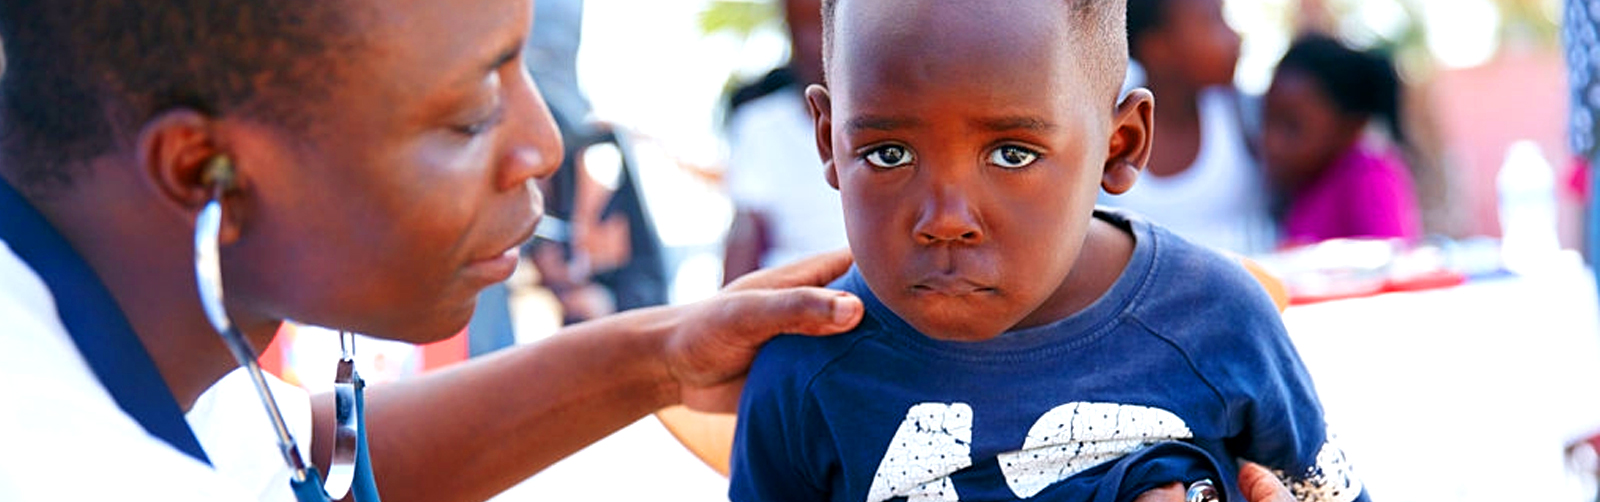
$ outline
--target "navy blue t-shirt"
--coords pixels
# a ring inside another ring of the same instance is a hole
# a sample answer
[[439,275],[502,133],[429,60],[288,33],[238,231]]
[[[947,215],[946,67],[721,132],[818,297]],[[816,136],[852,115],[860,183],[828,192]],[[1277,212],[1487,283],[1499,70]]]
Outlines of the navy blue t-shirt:
[[1108,292],[1085,310],[1050,324],[1011,332],[983,342],[940,341],[920,334],[878,300],[855,269],[831,286],[861,296],[868,312],[856,330],[834,337],[779,336],[758,355],[743,393],[733,455],[730,494],[732,501],[879,501],[1129,500],[1149,487],[1213,477],[1237,501],[1235,458],[1249,459],[1279,471],[1301,500],[1366,500],[1365,492],[1338,447],[1328,441],[1320,403],[1269,297],[1238,263],[1139,219],[1103,210],[1095,216],[1133,233],[1136,245],[1129,264]]

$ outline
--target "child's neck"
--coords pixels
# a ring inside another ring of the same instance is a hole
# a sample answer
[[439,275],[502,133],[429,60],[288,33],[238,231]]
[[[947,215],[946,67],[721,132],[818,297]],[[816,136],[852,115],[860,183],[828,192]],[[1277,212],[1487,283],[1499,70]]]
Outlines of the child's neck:
[[1133,235],[1126,230],[1096,217],[1092,220],[1082,248],[1071,270],[1053,295],[1018,325],[1022,328],[1037,326],[1063,319],[1087,309],[1112,289],[1132,258],[1135,243]]

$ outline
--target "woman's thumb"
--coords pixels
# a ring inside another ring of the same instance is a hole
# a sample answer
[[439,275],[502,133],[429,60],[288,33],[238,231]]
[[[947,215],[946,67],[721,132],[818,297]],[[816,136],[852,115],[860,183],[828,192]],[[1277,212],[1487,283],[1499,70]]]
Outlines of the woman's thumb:
[[1296,502],[1294,496],[1276,475],[1261,465],[1246,461],[1241,464],[1239,475],[1239,485],[1248,502]]

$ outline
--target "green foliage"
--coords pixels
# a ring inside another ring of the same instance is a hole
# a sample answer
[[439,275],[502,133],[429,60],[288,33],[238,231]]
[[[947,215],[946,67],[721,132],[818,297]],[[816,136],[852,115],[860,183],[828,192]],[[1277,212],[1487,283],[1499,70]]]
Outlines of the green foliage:
[[1524,38],[1543,44],[1556,45],[1560,44],[1560,20],[1561,2],[1557,0],[1497,0],[1503,19],[1501,33],[1502,39]]
[[699,23],[702,33],[709,36],[721,33],[728,33],[740,38],[746,38],[752,33],[764,27],[775,27],[782,21],[778,7],[771,1],[757,0],[712,0],[700,14]]

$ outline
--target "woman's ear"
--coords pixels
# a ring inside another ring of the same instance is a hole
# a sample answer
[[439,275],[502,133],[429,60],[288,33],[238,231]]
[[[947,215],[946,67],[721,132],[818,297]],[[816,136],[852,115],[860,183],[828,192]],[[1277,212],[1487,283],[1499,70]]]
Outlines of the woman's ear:
[[1102,188],[1109,194],[1116,195],[1124,193],[1133,187],[1140,173],[1148,163],[1153,142],[1154,128],[1153,118],[1154,98],[1148,89],[1138,88],[1127,93],[1113,114],[1113,129],[1109,141],[1108,154],[1103,165]]
[[806,88],[805,95],[809,111],[814,123],[814,131],[816,144],[824,169],[824,175],[829,185],[837,190],[839,186],[837,170],[833,153],[831,114],[831,97],[826,87],[818,84],[812,84]]
[[[236,192],[241,185],[242,177],[234,163],[221,148],[214,121],[203,113],[190,109],[176,109],[159,114],[141,126],[137,140],[137,159],[143,178],[163,203],[189,221],[193,221],[204,206],[218,193],[214,177],[207,175],[208,170],[214,171],[220,163],[226,163],[230,174],[223,188],[226,193]],[[238,211],[231,211],[224,196],[224,219],[220,235],[223,244],[231,243],[239,237]]]

